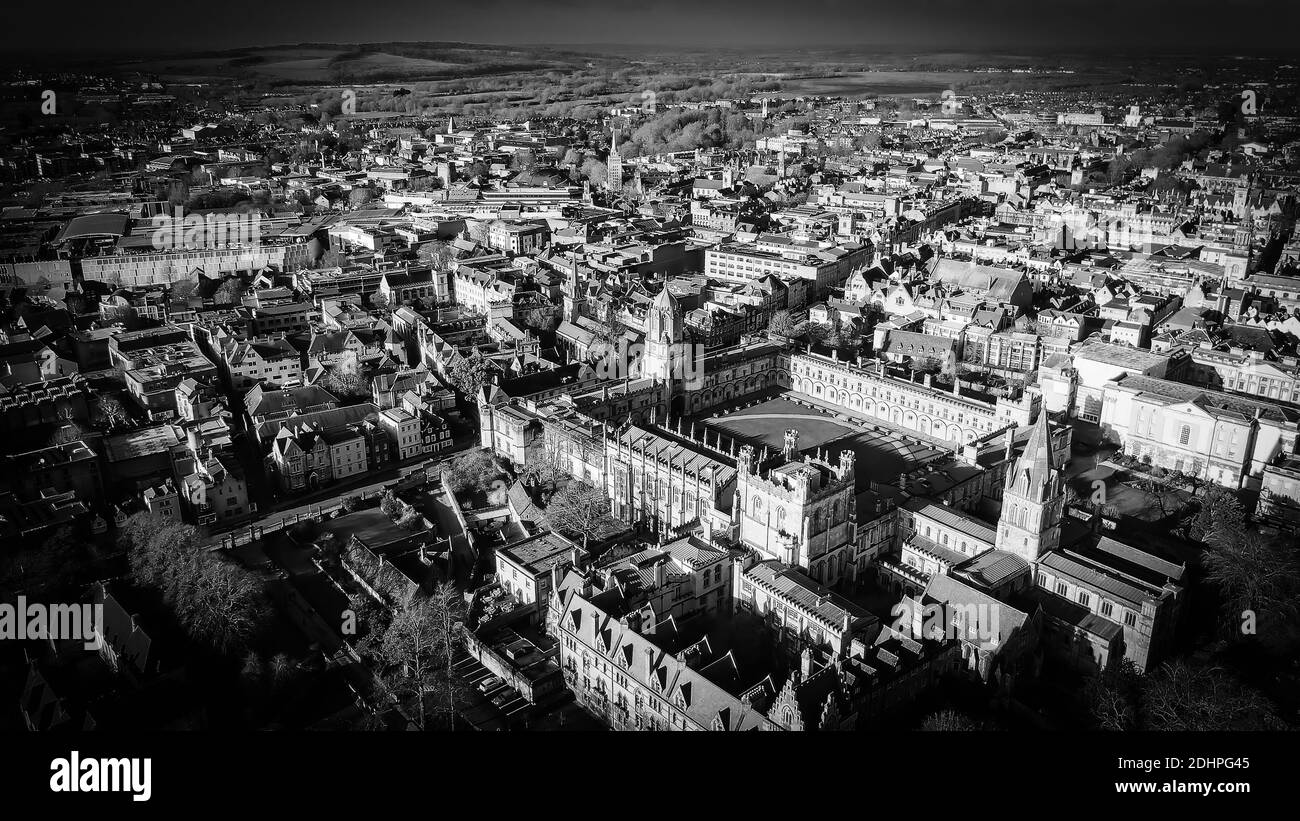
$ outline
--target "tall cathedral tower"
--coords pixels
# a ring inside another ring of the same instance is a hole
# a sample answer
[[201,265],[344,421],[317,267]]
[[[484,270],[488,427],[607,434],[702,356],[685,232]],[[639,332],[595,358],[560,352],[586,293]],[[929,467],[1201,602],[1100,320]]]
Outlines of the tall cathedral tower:
[[679,303],[665,285],[650,307],[647,318],[647,328],[642,371],[642,377],[669,380],[673,374],[674,357],[683,356],[681,345],[683,335],[684,315]]
[[609,191],[620,191],[623,183],[623,161],[617,149],[617,128],[616,124],[611,127],[611,147],[607,162],[607,175],[606,186]]
[[1035,562],[1042,554],[1059,546],[1061,523],[1064,505],[1064,476],[1053,455],[1046,411],[1041,409],[1027,445],[1007,476],[997,534],[996,547],[1020,556],[1030,563]]

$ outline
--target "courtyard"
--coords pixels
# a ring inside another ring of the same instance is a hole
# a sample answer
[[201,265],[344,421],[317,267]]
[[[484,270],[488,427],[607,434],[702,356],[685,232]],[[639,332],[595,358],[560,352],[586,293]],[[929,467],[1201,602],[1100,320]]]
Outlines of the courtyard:
[[784,397],[778,397],[705,421],[707,427],[758,447],[766,446],[776,452],[783,448],[785,431],[792,428],[799,431],[798,447],[802,453],[812,453],[824,448],[830,462],[836,463],[841,449],[855,452],[858,489],[864,489],[872,482],[896,482],[899,474],[910,470],[941,455],[944,451],[909,437],[889,431],[881,425],[859,422],[804,405]]

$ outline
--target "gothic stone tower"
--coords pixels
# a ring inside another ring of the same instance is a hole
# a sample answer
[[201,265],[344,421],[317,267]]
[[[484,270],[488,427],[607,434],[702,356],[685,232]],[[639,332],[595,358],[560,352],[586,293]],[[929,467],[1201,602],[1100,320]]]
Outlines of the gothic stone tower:
[[611,146],[607,161],[607,175],[606,186],[607,190],[614,192],[621,190],[623,183],[623,161],[617,149],[617,125],[615,122],[611,128]]
[[1027,445],[1007,476],[995,547],[1020,556],[1032,564],[1044,553],[1059,546],[1061,521],[1064,504],[1064,477],[1053,455],[1046,411],[1040,411]]
[[683,338],[684,314],[677,300],[666,286],[655,298],[648,312],[642,372],[643,377],[670,380],[674,375],[674,358],[685,355],[681,345]]
[[[788,459],[763,475],[752,446],[744,445],[737,456],[737,495],[733,515],[741,542],[759,552],[766,559],[774,559],[801,568],[816,581],[829,585],[838,583],[846,571],[845,559],[851,554],[852,533],[851,518],[855,495],[855,453],[847,450],[841,452],[838,466],[819,458]],[[797,437],[787,434],[785,453],[789,454],[796,445]]]

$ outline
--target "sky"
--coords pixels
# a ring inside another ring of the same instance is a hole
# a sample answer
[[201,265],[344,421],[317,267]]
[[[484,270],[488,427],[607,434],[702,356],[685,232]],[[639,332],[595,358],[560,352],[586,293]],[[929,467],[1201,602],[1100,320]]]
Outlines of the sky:
[[57,19],[51,19],[48,4],[10,1],[0,33],[0,46],[11,53],[187,51],[304,42],[455,41],[510,44],[653,44],[723,47],[846,45],[957,50],[1040,48],[1183,51],[1210,48],[1229,50],[1296,48],[1293,19],[1300,19],[1295,0],[959,0],[546,0],[363,0],[224,0],[218,3],[146,2],[139,0],[59,0]]

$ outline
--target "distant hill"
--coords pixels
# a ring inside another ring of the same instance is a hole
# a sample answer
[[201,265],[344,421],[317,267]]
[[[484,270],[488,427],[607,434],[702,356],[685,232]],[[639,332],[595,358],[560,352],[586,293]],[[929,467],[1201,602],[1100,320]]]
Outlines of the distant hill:
[[451,42],[392,42],[354,44],[306,43],[190,53],[173,52],[95,61],[101,67],[107,64],[120,70],[158,75],[164,82],[193,82],[217,80],[243,80],[271,85],[406,82],[487,76],[528,71],[562,71],[589,68],[620,68],[628,63],[624,58],[552,47],[506,46]]

